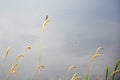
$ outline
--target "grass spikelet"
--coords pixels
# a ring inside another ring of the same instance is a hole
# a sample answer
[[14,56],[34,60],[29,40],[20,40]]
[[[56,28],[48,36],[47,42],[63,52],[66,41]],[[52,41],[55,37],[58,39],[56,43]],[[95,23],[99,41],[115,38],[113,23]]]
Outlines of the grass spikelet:
[[96,57],[102,56],[102,54],[101,54],[97,53],[99,54],[94,54],[91,59],[90,61],[91,63],[95,61]]
[[[30,50],[31,50],[31,46],[27,46],[22,52],[22,53],[16,56],[16,61],[17,61],[25,56],[25,53]],[[22,64],[24,61],[23,59],[21,62],[19,62],[18,66],[16,72],[17,70],[17,74],[18,73],[16,78],[20,77],[18,75],[20,74],[19,70],[20,72],[20,68]]]
[[92,69],[92,63],[95,61],[96,57],[99,57],[103,55],[99,53],[100,50],[104,50],[102,49],[104,48],[101,47],[97,48],[97,49],[94,55],[91,57],[89,67],[88,71],[86,75],[86,80],[89,80],[90,78],[90,73]]
[[15,67],[19,64],[13,64],[11,68],[11,69],[15,69]]
[[42,65],[38,64],[36,68],[37,69],[41,69],[41,68],[45,69],[45,66],[41,64]]
[[19,61],[17,60],[21,58],[25,56],[22,54],[20,54],[16,56],[16,61]]
[[10,75],[15,74],[15,70],[13,69],[11,69],[9,73]]
[[90,61],[91,63],[94,62],[96,57],[101,56],[103,55],[99,53],[100,50],[104,50],[102,49],[104,48],[100,47],[98,48],[97,49],[95,53],[92,57]]
[[78,73],[74,73],[71,79],[72,80],[76,80],[83,79],[81,77],[76,74]]
[[7,63],[7,57],[10,51],[10,47],[8,47],[5,52],[5,56],[4,69],[4,74],[5,80],[6,80],[7,76],[7,74],[6,69],[7,71],[6,67],[7,69],[6,61]]
[[83,79],[79,76],[74,79],[75,80]]
[[97,49],[95,53],[95,54],[99,54],[99,51],[104,49],[101,47],[100,47],[98,48]]
[[[40,71],[42,68],[45,69],[45,66],[41,64],[39,64],[35,67],[37,68],[33,71],[31,80],[32,80],[35,73],[37,70],[40,74]],[[39,77],[41,76],[38,76],[39,80],[40,78]]]
[[[45,27],[46,29],[46,25],[50,20],[49,21],[48,17],[47,15],[42,25],[42,31],[40,35],[41,36],[40,39],[40,51],[38,60],[38,64],[36,68],[37,68],[37,70],[41,70],[39,69],[44,68],[46,67],[44,66],[39,64],[41,64],[41,58],[43,46],[42,45],[43,41],[42,43],[43,38],[42,38]],[[40,73],[40,71],[39,71],[39,75]],[[34,75],[34,74],[33,73],[33,75]]]
[[10,50],[10,47],[8,47],[5,52],[5,56],[7,59],[8,54]]
[[10,80],[12,80],[12,75],[15,74],[16,70],[15,72],[15,66],[16,68],[17,64],[13,64],[9,72]]
[[15,67],[19,64],[13,64],[10,70],[9,74],[11,75],[15,73]]
[[42,28],[42,32],[44,32],[45,27],[46,29],[46,25],[50,20],[48,18],[48,17],[47,15],[43,23]]
[[[115,67],[113,72],[117,70],[120,64],[120,60],[119,60],[117,61],[116,62]],[[115,74],[113,74],[112,80],[114,80]]]
[[111,75],[111,76],[117,74],[115,73],[120,73],[120,70],[115,70],[117,71],[113,71]]
[[66,75],[66,80],[67,80],[67,79],[69,75],[70,71],[76,68],[75,66],[71,65],[68,69]]
[[72,80],[74,80],[77,75],[78,74],[74,73],[71,79]]
[[[35,67],[37,68],[32,72],[32,76],[30,80],[32,80],[35,73],[37,70],[38,72],[42,69],[45,69],[45,66],[41,64],[39,64]],[[39,77],[40,77],[40,76],[39,75]]]
[[77,67],[74,66],[72,65],[68,68],[68,72],[69,72]]
[[[107,80],[110,80],[111,76],[113,80],[114,80],[116,74],[119,73],[120,73],[120,70],[115,70],[117,71],[113,71]],[[114,77],[114,78],[113,79],[113,77]]]
[[31,49],[31,46],[29,46],[25,48],[25,51],[27,51]]

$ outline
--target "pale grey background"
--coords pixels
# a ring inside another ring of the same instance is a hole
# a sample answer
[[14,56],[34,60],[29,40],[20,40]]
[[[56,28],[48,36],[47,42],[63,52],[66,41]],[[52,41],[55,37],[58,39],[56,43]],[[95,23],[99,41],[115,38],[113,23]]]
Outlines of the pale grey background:
[[[67,69],[70,65],[75,65],[77,68],[71,72],[70,76],[71,76],[73,72],[77,72],[79,74],[84,78],[87,70],[88,64],[92,55],[93,55],[95,51],[98,47],[102,47],[105,49],[101,52],[103,55],[103,57],[98,57],[93,65],[94,68],[91,75],[92,80],[94,80],[95,76],[104,72],[104,70],[107,63],[110,67],[112,72],[116,60],[120,59],[120,42],[119,44],[120,38],[120,5],[119,7],[120,1],[118,0],[0,0],[0,78],[3,79],[3,77],[4,53],[7,47],[11,47],[11,51],[10,51],[7,62],[7,69],[9,70],[12,64],[15,63],[15,56],[19,54],[20,52],[24,50],[25,47],[29,45],[33,47],[32,48],[31,51],[27,52],[22,66],[21,73],[19,76],[21,80],[26,80],[30,78],[34,69],[37,64],[39,52],[40,35],[41,31],[41,27],[46,15],[49,15],[50,22],[48,23],[44,33],[43,42],[42,64],[46,65],[46,69],[41,70],[41,75],[42,80],[57,80],[58,76],[63,79],[64,79]],[[35,74],[34,78],[35,78],[37,74]]]

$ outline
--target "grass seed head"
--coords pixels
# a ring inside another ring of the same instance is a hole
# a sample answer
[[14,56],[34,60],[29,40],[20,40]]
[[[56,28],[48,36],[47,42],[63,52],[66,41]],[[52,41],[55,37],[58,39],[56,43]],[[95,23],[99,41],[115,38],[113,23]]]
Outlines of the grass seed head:
[[46,25],[50,20],[48,18],[48,17],[47,15],[43,23],[42,28],[42,32],[44,32],[45,27],[46,29]]
[[72,80],[76,80],[83,79],[76,73],[74,73],[71,79]]
[[16,61],[17,61],[21,58],[25,56],[22,54],[20,54],[16,56]]
[[68,68],[68,72],[69,72],[77,67],[74,66],[72,65]]
[[90,61],[91,63],[95,61],[96,57],[102,56],[102,54],[101,54],[97,53],[99,54],[94,54],[91,59]]
[[13,64],[11,68],[9,73],[10,75],[15,74],[15,67],[19,64]]
[[31,46],[29,46],[25,48],[25,51],[27,51],[31,49]]
[[97,49],[95,53],[95,54],[99,54],[99,51],[104,49],[101,47],[100,47],[98,48]]
[[15,70],[13,69],[11,69],[9,73],[9,75],[15,74]]
[[95,61],[96,57],[101,56],[103,55],[99,53],[100,50],[104,50],[102,49],[104,48],[100,47],[98,48],[97,49],[95,53],[92,57],[90,61],[91,63]]
[[45,68],[45,66],[41,64],[42,65],[38,64],[36,68],[39,69],[43,68],[44,70]]
[[15,69],[15,67],[19,64],[13,64],[11,69]]
[[10,50],[10,47],[9,46],[6,50],[5,55],[6,59]]
[[120,73],[120,70],[115,70],[117,71],[113,71],[111,75],[111,76],[117,74],[115,73]]

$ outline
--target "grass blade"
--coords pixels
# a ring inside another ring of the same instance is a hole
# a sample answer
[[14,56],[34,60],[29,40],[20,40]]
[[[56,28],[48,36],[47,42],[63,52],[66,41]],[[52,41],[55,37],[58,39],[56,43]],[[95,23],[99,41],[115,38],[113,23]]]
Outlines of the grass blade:
[[84,80],[89,80],[89,74],[87,73],[86,75],[86,79]]
[[109,75],[110,73],[108,65],[106,65],[106,80],[108,80]]
[[[120,60],[116,61],[116,62],[114,70],[115,72],[117,70],[120,64]],[[115,74],[113,74],[112,80],[114,80],[115,76]]]

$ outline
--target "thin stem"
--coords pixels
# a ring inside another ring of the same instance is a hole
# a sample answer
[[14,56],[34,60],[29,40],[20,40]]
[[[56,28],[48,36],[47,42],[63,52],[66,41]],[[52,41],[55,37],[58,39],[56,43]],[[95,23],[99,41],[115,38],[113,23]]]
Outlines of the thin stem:
[[90,80],[90,73],[92,69],[92,63],[89,63],[88,67],[87,71],[88,70],[86,75],[87,79],[88,80]]
[[39,53],[40,51],[39,55],[39,59],[38,64],[41,64],[41,58],[42,54],[43,44],[42,45],[43,41],[43,33],[41,31],[40,38],[40,49]]
[[90,80],[90,75],[92,74],[90,74],[92,70],[92,63],[90,63],[89,66],[89,71],[88,76],[89,74],[89,78]]
[[19,75],[20,71],[19,73],[21,66],[22,65],[24,60],[22,60],[17,67],[17,71],[15,71],[19,74],[17,75],[16,73],[16,80],[19,80]]
[[37,72],[38,70],[38,80],[40,80],[40,70],[38,68]]
[[36,70],[35,68],[34,71],[33,71],[31,80],[32,80]]
[[67,71],[65,79],[66,80],[68,79],[69,71]]
[[6,66],[7,58],[5,58],[4,65],[4,80],[7,80],[7,73]]
[[10,80],[12,80],[12,75],[10,75]]
[[[42,41],[43,43],[42,38],[43,40],[43,35],[41,31],[40,43],[40,51],[39,56],[38,65],[42,64],[41,63],[41,59],[43,46]],[[40,76],[40,71],[38,69],[39,74]],[[41,80],[39,78],[41,77],[38,76],[38,79]]]

